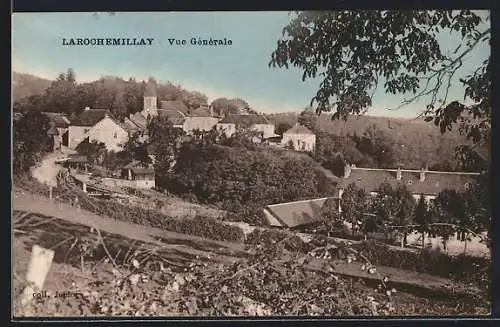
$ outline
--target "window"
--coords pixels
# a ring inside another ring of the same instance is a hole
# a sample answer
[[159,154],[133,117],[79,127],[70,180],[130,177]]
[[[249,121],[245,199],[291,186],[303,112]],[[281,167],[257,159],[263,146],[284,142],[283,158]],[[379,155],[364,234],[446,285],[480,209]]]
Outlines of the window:
[[472,185],[468,182],[466,182],[464,186],[465,188],[465,190],[469,190],[471,186]]
[[84,133],[88,133],[90,129],[86,129],[88,128],[84,129]]
[[116,140],[117,136],[117,132],[114,132],[113,138],[114,137]]
[[413,184],[413,181],[412,180],[408,180],[408,184],[411,185]]

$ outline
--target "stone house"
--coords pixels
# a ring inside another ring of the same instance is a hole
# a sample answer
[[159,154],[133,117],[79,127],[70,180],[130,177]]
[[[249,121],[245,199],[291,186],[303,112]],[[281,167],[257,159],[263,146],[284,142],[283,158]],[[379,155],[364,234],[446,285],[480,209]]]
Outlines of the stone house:
[[42,112],[50,121],[51,127],[48,133],[53,136],[54,140],[54,150],[60,150],[64,147],[68,147],[68,129],[70,125],[70,120],[64,114],[60,113],[46,112]]
[[208,106],[204,106],[193,109],[188,107],[183,101],[177,100],[172,100],[160,101],[160,108],[158,108],[158,102],[155,84],[148,83],[144,95],[143,110],[130,115],[125,121],[134,131],[145,131],[147,125],[148,117],[162,116],[168,118],[175,128],[181,128],[187,135],[192,134],[194,130],[207,131],[212,130],[220,118],[214,117],[212,108]]
[[88,138],[89,142],[95,141],[104,143],[108,151],[121,151],[123,146],[127,141],[132,130],[130,127],[114,118],[107,109],[92,109],[88,107],[72,121],[69,127],[69,148],[74,149],[83,141]]
[[241,114],[239,115],[229,115],[225,117],[220,121],[216,125],[216,129],[221,132],[225,133],[226,137],[231,137],[233,135],[239,130],[246,130],[253,131],[257,132],[261,134],[262,139],[267,139],[276,137],[275,130],[275,126],[267,120],[265,116],[261,115],[253,114]]
[[460,172],[432,171],[424,169],[414,170],[401,169],[401,167],[393,169],[362,168],[347,164],[344,168],[344,175],[338,184],[340,195],[341,196],[344,190],[349,184],[353,183],[358,187],[363,189],[371,195],[377,195],[376,189],[383,183],[389,183],[393,188],[399,185],[405,185],[412,193],[414,198],[418,201],[421,196],[428,202],[436,197],[442,190],[451,189],[460,192],[466,191],[481,173],[469,172]]
[[299,151],[313,152],[315,150],[316,142],[316,136],[311,130],[304,126],[297,123],[297,124],[292,127],[285,132],[283,134],[281,145],[284,146],[292,145],[294,150]]

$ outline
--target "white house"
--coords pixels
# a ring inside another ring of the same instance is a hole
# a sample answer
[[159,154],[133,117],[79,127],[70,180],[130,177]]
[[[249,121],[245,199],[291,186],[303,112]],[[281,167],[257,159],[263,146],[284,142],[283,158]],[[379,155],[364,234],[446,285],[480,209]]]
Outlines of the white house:
[[68,145],[70,149],[74,149],[83,141],[88,138],[90,142],[95,141],[104,143],[108,151],[120,151],[128,139],[130,132],[129,128],[124,124],[121,123],[116,119],[112,117],[108,110],[104,109],[92,109],[88,107],[74,119],[72,120],[68,130],[69,138]]
[[276,137],[274,124],[270,123],[263,115],[249,114],[245,115],[229,115],[225,117],[217,123],[216,128],[217,130],[225,133],[227,137],[230,137],[238,131],[236,130],[245,129],[258,132],[262,134],[262,138],[265,139]]
[[281,142],[282,146],[293,145],[293,148],[298,151],[304,151],[311,152],[315,150],[316,142],[316,135],[310,130],[306,127],[297,123],[297,124],[290,128],[290,129],[283,133],[282,141]]

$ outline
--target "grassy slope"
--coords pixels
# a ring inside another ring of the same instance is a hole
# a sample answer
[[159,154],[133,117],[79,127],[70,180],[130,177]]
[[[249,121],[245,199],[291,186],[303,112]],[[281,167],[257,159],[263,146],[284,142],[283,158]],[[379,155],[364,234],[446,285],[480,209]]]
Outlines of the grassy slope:
[[14,72],[12,77],[13,81],[13,101],[17,101],[25,97],[28,97],[32,95],[38,95],[43,93],[46,88],[50,85],[51,81],[43,78],[28,74]]

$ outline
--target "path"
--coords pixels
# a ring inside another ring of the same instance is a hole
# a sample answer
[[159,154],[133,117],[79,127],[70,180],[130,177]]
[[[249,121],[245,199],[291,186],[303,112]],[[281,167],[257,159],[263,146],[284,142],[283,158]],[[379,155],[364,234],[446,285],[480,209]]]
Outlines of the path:
[[[202,257],[209,255],[215,260],[227,262],[233,262],[247,256],[243,244],[208,240],[204,238],[177,233],[140,225],[128,223],[97,215],[84,210],[78,211],[68,204],[53,202],[46,198],[24,192],[13,192],[13,210],[19,210],[37,213],[58,218],[81,225],[94,226],[104,231],[145,242],[159,245],[165,248],[171,248],[190,255],[198,255]],[[466,288],[452,283],[449,279],[390,267],[377,266],[377,271],[384,276],[388,276],[397,288],[404,289],[404,292],[419,294],[438,293],[451,295],[451,293],[464,294],[471,290],[475,293],[479,293],[477,289]],[[351,264],[337,261],[332,263],[336,274],[360,278],[372,283],[377,283],[380,279],[375,275],[371,275],[361,270],[361,264],[356,262]],[[322,270],[323,260],[311,258],[307,268],[315,270]]]
[[[53,202],[46,198],[24,192],[13,192],[13,210],[19,210],[41,214],[47,216],[54,217],[74,223],[94,227],[107,232],[124,236],[136,240],[168,247],[174,248],[178,251],[183,251],[190,254],[204,256],[218,252],[226,253],[228,255],[219,255],[220,259],[224,261],[233,261],[238,257],[244,256],[245,254],[242,244],[218,241],[214,241],[199,237],[167,231],[156,228],[119,221],[111,218],[105,217],[83,210],[77,210],[68,204],[57,202]],[[195,247],[205,247],[207,250],[199,250],[187,245],[178,243],[192,243],[198,245]]]

